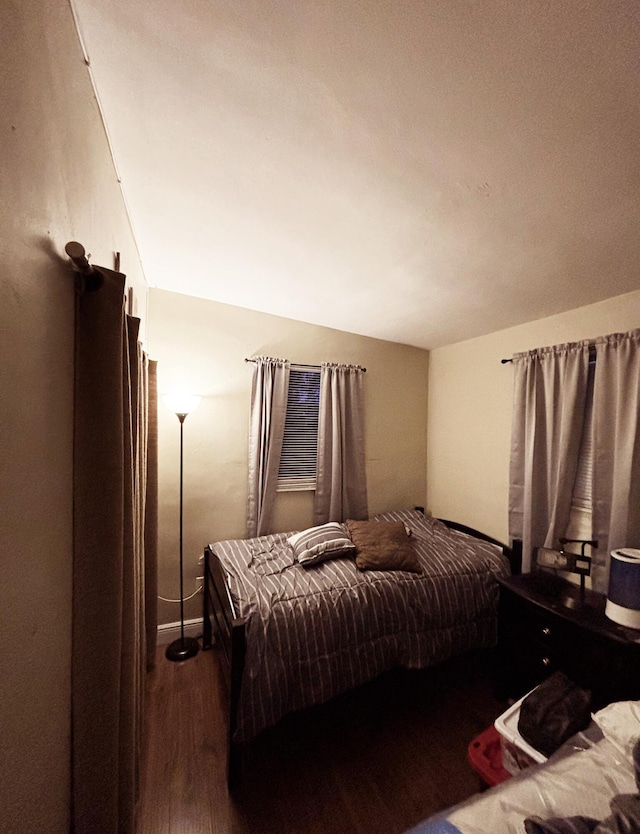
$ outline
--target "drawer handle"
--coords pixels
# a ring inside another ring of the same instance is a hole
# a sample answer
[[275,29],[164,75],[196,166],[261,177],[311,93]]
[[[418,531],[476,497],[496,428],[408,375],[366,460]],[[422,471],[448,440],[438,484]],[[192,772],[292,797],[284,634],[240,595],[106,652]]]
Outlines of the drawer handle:
[[545,637],[550,637],[551,635],[551,629],[548,627],[543,627],[542,630],[542,635]]
[[543,656],[542,661],[543,666],[548,667],[551,663],[551,661],[549,657],[544,657]]

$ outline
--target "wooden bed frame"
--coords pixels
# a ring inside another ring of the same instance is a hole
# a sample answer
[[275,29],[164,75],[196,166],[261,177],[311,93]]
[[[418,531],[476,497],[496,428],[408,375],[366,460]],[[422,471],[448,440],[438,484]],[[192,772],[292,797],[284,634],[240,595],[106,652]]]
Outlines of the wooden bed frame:
[[[241,686],[246,650],[246,619],[238,616],[228,585],[223,567],[211,546],[207,545],[204,552],[203,627],[203,651],[219,646],[219,655],[228,695],[227,762],[227,782],[230,789],[237,783],[241,772],[242,745],[233,741],[236,728]],[[522,553],[521,542],[515,541],[511,547],[473,528],[449,520],[439,519],[449,527],[500,547],[510,563],[512,574],[521,573]]]

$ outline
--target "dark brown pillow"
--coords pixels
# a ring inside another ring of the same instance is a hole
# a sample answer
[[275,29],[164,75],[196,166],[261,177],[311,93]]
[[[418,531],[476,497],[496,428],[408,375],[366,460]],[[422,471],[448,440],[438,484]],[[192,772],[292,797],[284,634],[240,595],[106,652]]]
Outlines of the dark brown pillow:
[[356,565],[361,570],[401,570],[421,573],[421,566],[403,522],[360,521],[348,520],[346,524],[353,542],[356,546]]

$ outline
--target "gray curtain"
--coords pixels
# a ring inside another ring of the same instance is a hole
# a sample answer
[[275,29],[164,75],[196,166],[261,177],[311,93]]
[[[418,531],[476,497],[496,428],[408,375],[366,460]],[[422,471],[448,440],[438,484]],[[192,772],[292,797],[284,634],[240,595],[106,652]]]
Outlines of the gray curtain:
[[321,367],[316,490],[314,508],[314,524],[320,524],[330,521],[343,521],[349,518],[357,520],[368,518],[368,509],[365,464],[363,395],[363,370],[356,366],[324,363]]
[[609,557],[610,551],[619,547],[640,547],[640,329],[624,334],[613,334],[596,342],[597,357],[593,399],[594,442],[593,517],[594,537],[600,543],[595,554],[592,579],[595,589],[605,593],[608,589]]
[[74,522],[72,668],[72,830],[78,834],[133,834],[143,730],[144,676],[152,648],[146,640],[155,640],[156,615],[155,584],[157,538],[155,498],[157,490],[156,451],[157,446],[155,364],[150,364],[138,343],[138,320],[126,317],[124,304],[125,276],[99,267],[105,281],[100,291],[83,293],[77,300],[74,413]]
[[287,360],[258,357],[253,362],[249,449],[249,483],[247,517],[247,536],[251,538],[271,532],[286,414],[290,366]]
[[571,508],[571,499],[578,463],[588,381],[589,343],[585,341],[545,348],[514,355],[514,408],[512,429],[509,506],[509,537],[523,540],[523,572],[530,569],[532,549],[539,546],[558,547],[558,537],[566,535]]

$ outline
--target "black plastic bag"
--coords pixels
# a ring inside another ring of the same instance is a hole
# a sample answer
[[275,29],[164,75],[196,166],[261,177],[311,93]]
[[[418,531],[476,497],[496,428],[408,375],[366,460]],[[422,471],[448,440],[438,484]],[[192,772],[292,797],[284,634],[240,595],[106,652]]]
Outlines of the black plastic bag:
[[523,739],[534,748],[548,757],[565,741],[576,733],[586,728],[591,720],[591,692],[578,686],[561,672],[556,672],[525,697],[520,707],[518,730]]

